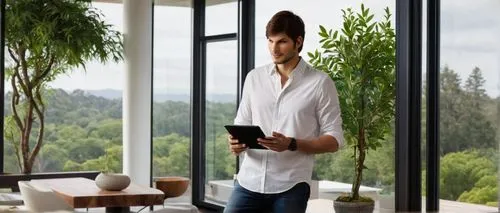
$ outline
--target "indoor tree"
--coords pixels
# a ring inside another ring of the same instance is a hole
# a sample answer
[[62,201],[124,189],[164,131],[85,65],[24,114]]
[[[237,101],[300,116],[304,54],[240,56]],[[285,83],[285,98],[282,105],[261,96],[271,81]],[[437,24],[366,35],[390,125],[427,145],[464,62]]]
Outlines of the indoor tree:
[[346,143],[352,152],[352,156],[354,160],[354,178],[351,193],[347,196],[342,196],[336,199],[340,201],[357,202],[363,201],[374,202],[359,196],[359,190],[362,180],[367,152],[381,146],[390,132],[395,112],[394,106],[395,98],[395,33],[390,21],[391,15],[389,9],[385,7],[385,17],[379,21],[374,21],[374,16],[362,3],[360,12],[355,12],[350,8],[343,10],[343,28],[339,31],[328,30],[321,26],[319,32],[321,49],[308,54],[310,58],[310,62],[316,68],[325,72],[334,80],[338,92],[343,122],[343,127]]
[[5,46],[9,56],[5,73],[7,81],[11,86],[10,102],[11,114],[6,119],[6,134],[12,140],[21,171],[25,173],[31,173],[34,162],[43,144],[45,114],[47,107],[43,97],[46,92],[48,83],[78,67],[85,67],[85,63],[91,60],[97,60],[103,63],[111,59],[115,61],[122,60],[123,47],[121,34],[103,21],[103,15],[91,5],[91,0],[59,0],[55,1],[37,0],[7,0],[5,12]]

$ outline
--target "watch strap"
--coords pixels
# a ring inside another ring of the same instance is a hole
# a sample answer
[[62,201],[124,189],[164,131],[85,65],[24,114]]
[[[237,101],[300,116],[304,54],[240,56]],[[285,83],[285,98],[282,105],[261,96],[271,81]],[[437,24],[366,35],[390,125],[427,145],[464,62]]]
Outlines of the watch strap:
[[288,150],[292,151],[296,151],[297,149],[297,142],[295,138],[291,137],[291,140],[289,146],[288,145]]

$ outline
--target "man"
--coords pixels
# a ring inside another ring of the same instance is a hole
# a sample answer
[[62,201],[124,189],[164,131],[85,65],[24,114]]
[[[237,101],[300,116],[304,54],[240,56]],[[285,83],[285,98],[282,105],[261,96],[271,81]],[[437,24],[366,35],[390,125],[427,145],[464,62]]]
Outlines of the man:
[[248,149],[236,139],[231,136],[228,137],[230,151],[235,155],[243,154],[243,159],[235,187],[224,212],[229,213],[264,212],[285,213],[305,212],[310,193],[309,183],[311,179],[315,154],[337,151],[343,143],[342,122],[336,88],[333,82],[327,74],[316,70],[306,63],[299,55],[302,48],[305,34],[303,21],[300,17],[289,11],[281,11],[274,15],[266,26],[266,36],[268,40],[268,47],[274,63],[252,70],[247,76],[244,86],[242,98],[234,124],[245,125],[258,125],[268,137],[261,139],[257,141],[268,150]]

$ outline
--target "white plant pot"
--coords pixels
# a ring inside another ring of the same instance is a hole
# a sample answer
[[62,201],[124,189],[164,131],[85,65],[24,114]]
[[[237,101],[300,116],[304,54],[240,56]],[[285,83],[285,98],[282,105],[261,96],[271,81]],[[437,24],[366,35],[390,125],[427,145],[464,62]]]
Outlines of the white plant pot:
[[126,175],[122,174],[106,173],[101,173],[96,177],[95,181],[96,185],[100,188],[104,190],[113,191],[120,191],[128,187],[130,183],[130,178]]

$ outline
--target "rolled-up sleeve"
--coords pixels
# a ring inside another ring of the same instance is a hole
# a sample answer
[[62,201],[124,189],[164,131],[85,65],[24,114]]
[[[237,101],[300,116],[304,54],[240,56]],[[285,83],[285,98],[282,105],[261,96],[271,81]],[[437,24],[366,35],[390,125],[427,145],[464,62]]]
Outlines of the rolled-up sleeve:
[[338,98],[338,94],[334,82],[330,78],[326,78],[319,84],[317,93],[319,101],[318,100],[317,111],[318,119],[320,130],[320,135],[330,135],[334,137],[337,141],[341,148],[344,144],[344,139],[342,127],[342,120],[340,107]]
[[239,106],[238,109],[236,117],[234,120],[234,124],[239,125],[252,125],[252,115],[251,106],[250,95],[252,78],[251,71],[247,76],[246,80],[245,81],[242,94],[242,98]]

